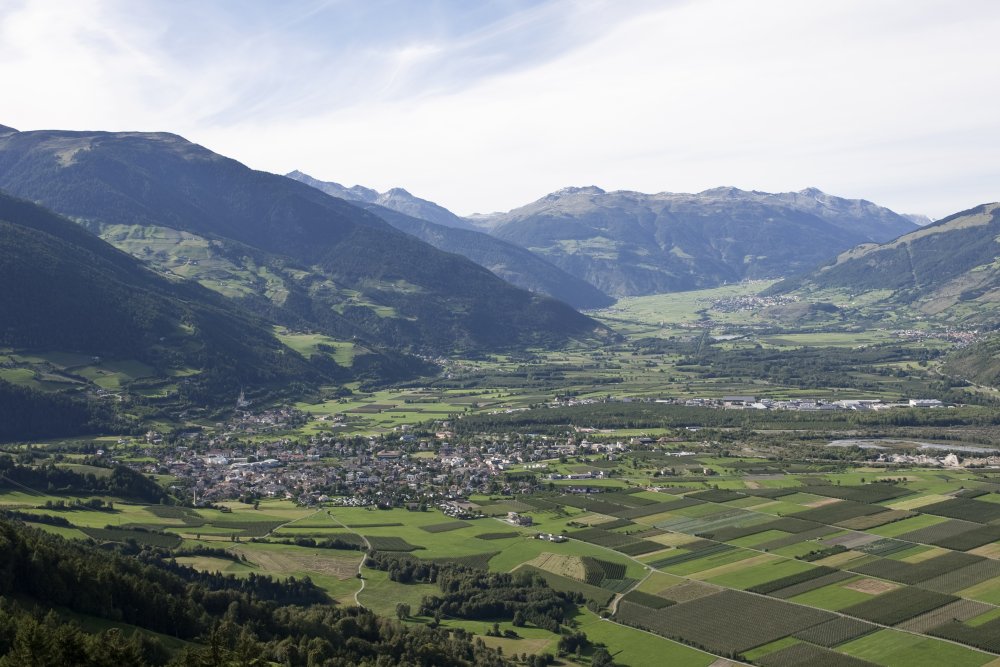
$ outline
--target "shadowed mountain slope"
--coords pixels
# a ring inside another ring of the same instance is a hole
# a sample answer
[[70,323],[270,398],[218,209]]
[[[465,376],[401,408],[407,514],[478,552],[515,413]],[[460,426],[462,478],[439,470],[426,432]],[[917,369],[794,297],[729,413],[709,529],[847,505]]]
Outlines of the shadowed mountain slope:
[[326,373],[281,344],[271,333],[268,325],[242,311],[230,301],[194,283],[168,280],[66,219],[29,202],[0,194],[0,281],[6,288],[0,291],[0,347],[20,351],[77,353],[99,360],[136,360],[151,367],[155,377],[184,376],[182,393],[192,396],[201,395],[213,403],[221,392],[236,392],[240,386],[283,386],[292,381],[317,382],[328,377]]
[[[13,133],[0,138],[0,187],[43,204],[99,232],[109,227],[178,230],[204,240],[214,255],[252,273],[243,286],[245,304],[276,320],[367,343],[433,352],[506,348],[562,342],[570,337],[592,335],[599,325],[564,304],[517,289],[469,260],[441,251],[391,227],[375,215],[289,178],[252,170],[173,134],[42,131]],[[156,252],[147,261],[156,265]]]
[[509,283],[530,291],[547,295],[581,309],[599,308],[612,304],[613,300],[585,281],[568,274],[549,262],[517,245],[494,238],[483,232],[435,222],[430,218],[422,219],[381,201],[377,192],[358,186],[347,188],[336,183],[319,181],[299,171],[293,171],[288,176],[322,190],[327,193],[353,202],[375,214],[396,228],[420,239],[441,250],[461,255],[488,269]]

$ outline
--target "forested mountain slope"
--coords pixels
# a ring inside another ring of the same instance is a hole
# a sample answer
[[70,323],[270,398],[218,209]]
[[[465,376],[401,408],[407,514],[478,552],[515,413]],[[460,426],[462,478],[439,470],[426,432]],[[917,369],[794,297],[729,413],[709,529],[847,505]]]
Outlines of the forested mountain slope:
[[[245,304],[279,321],[314,328],[334,336],[400,348],[434,352],[504,348],[560,342],[575,336],[591,336],[598,324],[561,303],[517,289],[469,260],[441,251],[395,229],[371,213],[285,177],[256,171],[172,134],[40,131],[13,133],[0,137],[0,187],[43,204],[100,232],[107,227],[175,230],[200,238],[211,250],[213,259],[223,259],[247,274],[242,285]],[[155,252],[147,259],[155,265]]]
[[280,343],[265,324],[235,308],[231,302],[194,283],[167,280],[70,221],[29,202],[0,194],[0,281],[6,288],[0,291],[0,347],[14,350],[74,352],[98,358],[141,361],[165,376],[175,372],[188,375],[187,390],[196,393],[234,390],[242,385],[277,385],[295,380],[305,382],[322,380],[323,373]]

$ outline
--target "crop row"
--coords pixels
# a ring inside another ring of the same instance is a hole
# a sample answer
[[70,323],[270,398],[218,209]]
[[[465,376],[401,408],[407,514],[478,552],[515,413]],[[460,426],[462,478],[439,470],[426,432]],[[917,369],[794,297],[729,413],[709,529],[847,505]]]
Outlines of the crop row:
[[687,507],[703,504],[699,501],[687,498],[681,498],[673,501],[666,501],[638,507],[620,510],[614,513],[614,516],[626,519],[634,519],[661,513],[673,511]]
[[801,667],[805,665],[812,667],[876,667],[876,663],[871,662],[816,646],[801,643],[789,646],[760,658],[757,663],[764,667]]
[[839,617],[795,633],[795,638],[825,647],[832,647],[863,636],[879,629],[876,625],[857,619],[845,617]]
[[608,531],[598,528],[588,528],[568,533],[569,537],[596,545],[614,549],[614,548],[637,541],[635,538],[619,533]]
[[600,495],[603,501],[613,503],[632,508],[646,506],[655,504],[660,501],[643,497],[628,493],[618,492],[606,492]]
[[540,569],[526,564],[517,571],[526,570],[543,578],[552,589],[562,592],[577,593],[601,606],[606,606],[614,595],[614,592],[567,577]]
[[950,549],[961,551],[967,551],[995,541],[1000,540],[1000,526],[990,525],[982,525],[971,522],[954,519],[950,519],[942,523],[900,535],[900,539],[909,541],[935,545]]
[[771,591],[768,595],[783,599],[789,599],[801,594],[852,578],[854,575],[848,572],[836,570],[828,574],[782,588]]
[[831,613],[737,591],[726,590],[717,594],[657,610],[624,601],[619,604],[618,619],[622,622],[729,657],[734,657],[750,649],[779,639],[835,618]]
[[751,592],[762,594],[769,594],[779,590],[810,581],[817,578],[833,574],[837,572],[835,569],[823,566],[819,566],[805,571],[793,574],[776,579],[756,585],[748,589]]
[[686,497],[708,502],[719,503],[723,503],[748,497],[744,493],[723,489],[709,489],[692,493]]
[[690,551],[691,550],[683,550],[682,553],[667,557],[649,563],[647,564],[656,569],[661,569],[694,560],[735,549],[733,546],[720,543],[707,548]]
[[824,524],[834,524],[838,522],[888,511],[888,508],[877,505],[872,505],[843,500],[843,501],[792,514],[792,517]]
[[943,594],[914,587],[902,587],[841,610],[845,614],[883,625],[894,625],[957,600],[954,596]]
[[179,519],[187,526],[197,527],[205,525],[206,521],[197,511],[187,507],[164,505],[153,505],[143,508],[159,518],[174,519]]
[[955,571],[984,560],[983,558],[960,552],[949,552],[939,556],[916,563],[910,563],[902,561],[882,558],[856,567],[851,568],[854,572],[907,584],[914,584],[929,580],[946,573]]
[[920,583],[921,588],[943,593],[954,593],[975,585],[1000,576],[1000,561],[989,559],[980,561],[962,568],[951,571],[929,580]]
[[138,529],[133,530],[118,528],[95,528],[81,527],[80,530],[90,537],[98,541],[117,542],[133,541],[137,543],[158,547],[171,548],[177,547],[181,542],[181,537],[172,534]]
[[950,622],[928,631],[930,635],[962,643],[994,653],[1000,653],[1000,619],[994,619],[975,627],[959,621]]
[[435,524],[420,526],[420,529],[431,534],[447,532],[464,528],[473,525],[467,522],[458,520],[460,521],[452,521]]
[[288,522],[281,520],[251,521],[237,520],[215,520],[210,524],[216,527],[243,531],[244,534],[254,537],[262,537]]
[[984,524],[1000,520],[1000,504],[965,498],[954,498],[944,501],[924,506],[919,508],[922,513],[941,516]]
[[378,551],[409,552],[424,548],[424,547],[411,544],[404,539],[399,537],[381,536],[365,536],[365,538],[373,550]]
[[658,610],[676,604],[675,602],[659,596],[639,591],[632,591],[623,596],[622,601],[637,604],[648,608]]
[[585,573],[585,580],[588,584],[600,586],[603,579],[624,579],[626,574],[626,565],[623,563],[613,562],[588,556],[585,556],[581,558]]
[[913,491],[904,487],[886,483],[876,483],[860,485],[813,485],[803,487],[798,491],[861,503],[878,503],[912,494]]

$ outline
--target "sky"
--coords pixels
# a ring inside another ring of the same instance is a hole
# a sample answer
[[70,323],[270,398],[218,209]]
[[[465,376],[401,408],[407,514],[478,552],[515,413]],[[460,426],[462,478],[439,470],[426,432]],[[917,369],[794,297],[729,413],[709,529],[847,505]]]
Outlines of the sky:
[[990,0],[475,0],[0,0],[0,123],[22,130],[51,129],[171,131],[262,171],[285,173],[296,168],[320,179],[384,190],[399,186],[461,214],[514,209],[562,187],[596,185],[608,190],[695,192],[721,185],[774,192],[816,187],[839,196],[867,199],[901,212],[941,217],[1000,197],[1000,3]]

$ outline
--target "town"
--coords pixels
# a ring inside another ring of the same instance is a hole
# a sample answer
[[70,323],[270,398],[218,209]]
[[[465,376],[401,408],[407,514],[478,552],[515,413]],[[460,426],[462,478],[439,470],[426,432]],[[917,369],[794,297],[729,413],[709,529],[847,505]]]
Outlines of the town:
[[[116,451],[131,453],[120,462],[146,474],[166,475],[176,480],[171,491],[199,506],[236,499],[251,502],[264,498],[290,499],[304,506],[324,503],[357,506],[426,508],[433,505],[457,518],[475,518],[475,513],[458,503],[472,494],[509,495],[533,492],[559,481],[563,491],[593,491],[588,486],[575,489],[566,482],[605,479],[613,475],[616,461],[632,451],[656,449],[675,458],[691,457],[712,447],[712,443],[697,440],[698,427],[688,427],[684,438],[614,437],[606,430],[579,425],[565,438],[528,433],[456,438],[449,421],[436,422],[423,429],[408,427],[375,436],[338,436],[325,433],[304,438],[287,436],[287,430],[310,421],[312,416],[289,407],[257,412],[242,410],[213,433],[190,432],[169,439],[151,430],[140,443],[121,437],[115,451],[97,453],[116,460]],[[914,399],[903,403],[885,403],[875,400],[805,400],[775,401],[748,396],[668,401],[678,405],[740,410],[840,410],[933,409],[943,407],[939,400]],[[836,447],[852,446],[871,451],[871,464],[911,464],[955,467],[961,464],[956,454],[886,453],[883,446],[850,441],[829,443]],[[1000,457],[981,457],[961,462],[973,466],[1000,466]],[[556,470],[572,458],[578,463],[601,462],[585,470]],[[590,404],[589,400],[564,399],[550,407]],[[696,467],[696,475],[715,475],[711,469]]]

